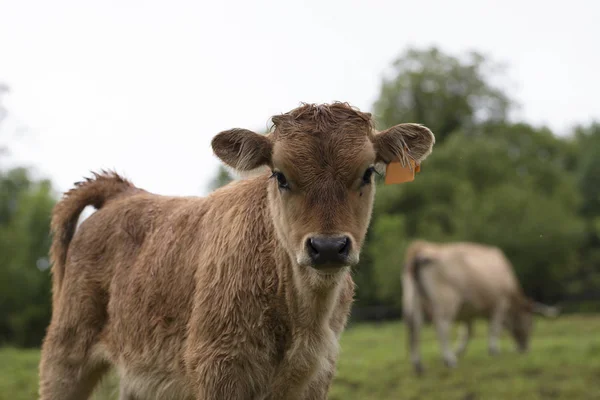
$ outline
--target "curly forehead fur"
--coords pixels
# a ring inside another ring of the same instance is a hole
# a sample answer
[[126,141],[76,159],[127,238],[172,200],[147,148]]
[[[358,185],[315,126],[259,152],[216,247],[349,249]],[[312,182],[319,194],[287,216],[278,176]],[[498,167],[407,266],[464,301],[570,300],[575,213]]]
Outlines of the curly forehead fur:
[[337,102],[332,104],[305,104],[287,113],[272,117],[275,130],[269,135],[274,144],[272,162],[273,167],[283,167],[292,177],[322,194],[322,185],[333,187],[336,181],[350,179],[357,173],[357,169],[365,169],[376,157],[371,143],[372,131],[371,114],[358,111],[346,103]]
[[346,103],[339,102],[335,102],[331,104],[303,104],[299,107],[286,113],[273,116],[272,120],[275,128],[274,139],[279,135],[302,132],[303,133],[319,133],[335,131],[342,129],[361,129],[371,131],[372,125],[371,114],[360,111]]

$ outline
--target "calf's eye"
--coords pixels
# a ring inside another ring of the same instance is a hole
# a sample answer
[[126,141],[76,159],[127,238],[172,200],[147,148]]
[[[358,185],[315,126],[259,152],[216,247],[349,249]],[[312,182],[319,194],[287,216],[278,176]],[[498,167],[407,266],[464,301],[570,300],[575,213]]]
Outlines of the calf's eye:
[[289,184],[284,174],[278,171],[274,171],[272,175],[277,181],[278,185],[280,189],[290,189]]
[[375,171],[375,168],[373,167],[369,167],[365,172],[362,179],[362,185],[367,185],[371,183],[372,181],[372,176]]

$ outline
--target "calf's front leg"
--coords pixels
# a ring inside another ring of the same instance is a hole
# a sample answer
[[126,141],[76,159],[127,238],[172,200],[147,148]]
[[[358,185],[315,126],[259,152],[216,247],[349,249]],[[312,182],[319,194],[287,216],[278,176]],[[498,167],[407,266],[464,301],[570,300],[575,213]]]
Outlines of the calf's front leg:
[[330,355],[321,371],[319,371],[314,379],[310,383],[303,398],[305,400],[327,400],[327,396],[336,371],[336,356]]
[[[286,354],[278,370],[268,400],[286,399],[293,400],[326,400],[328,391],[335,372],[336,362],[338,355],[338,344],[334,332],[323,333],[329,337],[329,343],[319,350],[320,344],[315,347],[315,343],[308,337],[304,343],[296,343],[293,349]],[[305,349],[314,349],[309,352]],[[323,359],[322,353],[326,354]]]
[[[314,365],[303,357],[294,357],[292,354],[287,354],[282,363],[271,387],[270,393],[267,399],[272,400],[287,399],[291,400],[320,399],[319,395],[321,391],[318,385],[309,391],[309,384],[312,383],[310,379],[311,371],[314,371]],[[317,397],[306,397],[308,394]]]

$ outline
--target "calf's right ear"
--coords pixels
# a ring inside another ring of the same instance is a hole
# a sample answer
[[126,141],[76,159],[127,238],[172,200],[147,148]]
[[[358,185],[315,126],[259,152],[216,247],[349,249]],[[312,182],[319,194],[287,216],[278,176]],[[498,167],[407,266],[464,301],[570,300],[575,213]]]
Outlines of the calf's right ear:
[[272,148],[272,144],[269,138],[246,129],[235,128],[230,130],[224,131],[216,135],[212,140],[211,145],[215,154],[227,165],[239,171],[250,171],[260,167],[271,163]]

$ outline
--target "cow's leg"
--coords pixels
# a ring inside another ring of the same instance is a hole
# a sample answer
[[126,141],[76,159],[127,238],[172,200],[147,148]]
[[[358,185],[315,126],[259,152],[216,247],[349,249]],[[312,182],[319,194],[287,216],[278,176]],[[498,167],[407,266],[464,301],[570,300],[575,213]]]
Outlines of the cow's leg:
[[473,334],[473,323],[470,319],[469,321],[465,322],[461,331],[461,335],[459,337],[459,341],[457,346],[456,351],[457,356],[461,356],[466,350],[468,344]]
[[98,344],[99,335],[104,325],[105,317],[105,296],[96,291],[96,284],[91,280],[87,281],[78,267],[79,281],[74,285],[77,289],[70,292],[64,292],[68,287],[66,283],[62,287],[62,298],[58,299],[60,307],[55,304],[52,319],[42,346],[41,359],[39,368],[40,378],[39,396],[41,400],[80,400],[87,399],[100,379],[109,370],[109,364],[103,356],[94,352],[94,346]]
[[43,345],[40,366],[40,386],[39,390],[40,400],[81,400],[86,399],[90,396],[96,385],[109,368],[109,364],[103,361],[91,359],[88,346],[84,343],[87,336],[82,327],[78,329],[65,329],[51,325]]
[[495,355],[499,354],[500,350],[499,345],[499,339],[502,329],[502,325],[505,314],[506,308],[502,304],[496,307],[491,316],[489,326],[489,336],[488,349],[490,355]]
[[406,322],[408,330],[408,335],[410,354],[412,364],[417,375],[423,374],[424,370],[422,363],[420,351],[420,332],[423,321],[423,314],[419,305],[413,311],[411,315],[406,318]]
[[451,319],[443,315],[438,314],[434,314],[434,322],[444,361],[447,366],[452,368],[456,366],[457,362],[456,357],[454,353],[451,348],[450,341]]

